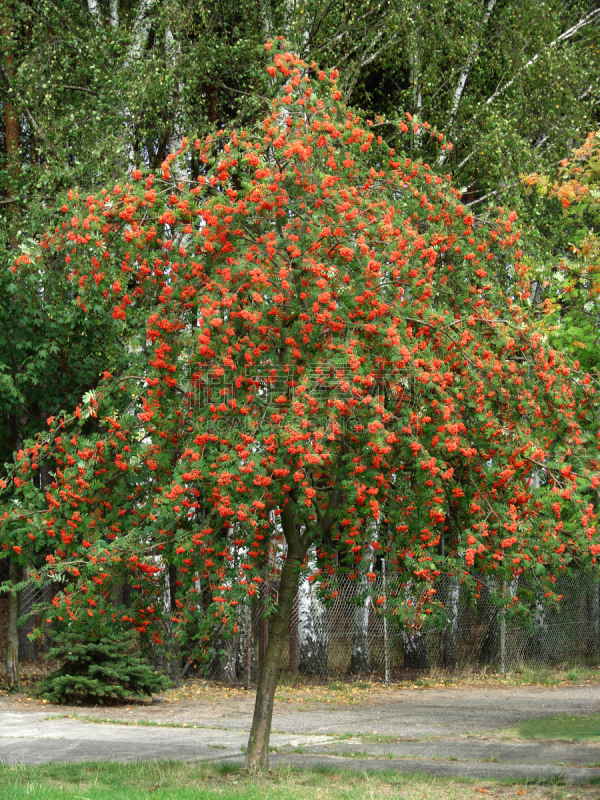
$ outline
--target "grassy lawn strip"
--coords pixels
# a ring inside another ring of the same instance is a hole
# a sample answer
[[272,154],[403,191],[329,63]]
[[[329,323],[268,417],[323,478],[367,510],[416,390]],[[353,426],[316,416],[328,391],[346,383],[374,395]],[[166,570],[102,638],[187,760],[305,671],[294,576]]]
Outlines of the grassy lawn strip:
[[145,800],[150,796],[154,800],[214,800],[317,800],[355,800],[389,798],[396,800],[461,800],[486,796],[510,800],[527,797],[531,800],[558,800],[564,798],[591,800],[598,797],[598,786],[560,786],[460,779],[446,779],[425,775],[404,775],[394,770],[376,773],[357,773],[327,768],[301,770],[279,767],[262,778],[247,778],[238,767],[225,763],[219,765],[173,762],[157,762],[128,764],[104,763],[56,764],[33,767],[0,767],[0,797],[4,800],[24,800],[29,797],[44,800]]
[[574,741],[581,740],[600,741],[600,714],[592,714],[583,716],[561,715],[523,721],[517,725],[515,729],[520,737],[528,739],[558,739]]
[[50,715],[44,720],[59,719],[72,719],[97,724],[109,724],[133,726],[160,727],[197,729],[220,730],[229,730],[222,726],[188,723],[178,723],[150,720],[142,720],[110,718],[103,718],[80,714],[56,714]]
[[[323,683],[313,683],[297,675],[283,675],[276,694],[276,701],[283,703],[306,705],[314,703],[348,705],[368,702],[371,694],[404,689],[409,690],[447,688],[467,688],[473,686],[524,686],[533,685],[548,686],[595,685],[600,682],[600,667],[591,667],[580,664],[566,664],[556,667],[530,667],[518,665],[506,674],[501,674],[486,667],[479,669],[469,667],[446,670],[435,668],[415,674],[407,673],[397,673],[392,684],[384,684],[379,679],[333,680]],[[170,702],[209,699],[213,701],[235,700],[244,701],[249,697],[248,692],[240,685],[221,684],[194,677],[185,681],[182,686],[163,693],[165,699]],[[31,665],[26,662],[23,666],[22,683],[25,691],[33,691],[50,666],[57,668],[57,662],[41,667],[35,661]],[[0,696],[4,696],[7,688],[3,676],[0,676]]]

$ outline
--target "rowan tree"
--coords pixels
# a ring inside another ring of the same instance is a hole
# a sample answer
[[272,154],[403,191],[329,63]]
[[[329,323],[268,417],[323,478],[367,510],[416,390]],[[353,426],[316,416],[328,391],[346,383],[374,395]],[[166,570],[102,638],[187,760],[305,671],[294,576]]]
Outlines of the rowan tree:
[[[15,274],[31,264],[62,270],[85,313],[109,319],[130,353],[128,370],[104,378],[73,412],[48,419],[49,431],[20,451],[6,485],[1,532],[3,553],[51,549],[46,568],[32,575],[32,580],[61,575],[66,587],[55,597],[53,614],[65,620],[114,613],[107,602],[112,588],[124,573],[136,591],[132,610],[120,618],[160,644],[161,594],[169,567],[176,569],[171,624],[198,656],[207,651],[211,637],[236,629],[239,608],[254,600],[268,564],[279,584],[267,650],[260,672],[246,763],[250,771],[266,768],[273,701],[294,594],[301,575],[311,569],[325,597],[334,595],[340,570],[352,581],[371,568],[366,554],[379,553],[391,563],[390,612],[405,620],[434,608],[436,576],[451,573],[476,590],[486,576],[506,586],[515,575],[526,574],[553,601],[555,574],[571,565],[591,566],[600,550],[596,528],[597,446],[584,440],[583,423],[595,413],[595,390],[588,376],[562,358],[530,323],[526,301],[529,291],[514,214],[500,209],[493,223],[477,229],[448,178],[386,144],[385,133],[427,136],[440,153],[446,152],[442,134],[411,120],[363,120],[342,101],[336,73],[303,62],[276,40],[268,69],[273,97],[271,112],[258,124],[189,143],[165,159],[157,176],[134,169],[130,178],[87,198],[71,192],[61,209],[61,221],[27,254],[15,259]],[[56,464],[51,486],[41,494],[31,479],[46,461]],[[178,162],[189,163],[193,155],[202,167],[196,181],[179,180]],[[392,592],[404,582],[420,601],[409,608]],[[517,598],[504,597],[505,605],[522,614]],[[508,274],[511,293],[502,292]]]

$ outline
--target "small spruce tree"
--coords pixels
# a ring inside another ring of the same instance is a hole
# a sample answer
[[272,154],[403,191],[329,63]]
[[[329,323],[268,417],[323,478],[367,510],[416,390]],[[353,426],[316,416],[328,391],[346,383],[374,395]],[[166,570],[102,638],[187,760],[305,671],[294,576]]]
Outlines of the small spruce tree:
[[154,670],[137,648],[137,637],[135,632],[106,624],[90,623],[82,619],[72,620],[65,629],[55,635],[55,646],[50,649],[47,657],[63,661],[61,667],[43,680],[38,687],[38,695],[55,703],[91,702],[102,704],[108,702],[126,702],[140,695],[148,696],[168,688],[169,682],[164,675]]

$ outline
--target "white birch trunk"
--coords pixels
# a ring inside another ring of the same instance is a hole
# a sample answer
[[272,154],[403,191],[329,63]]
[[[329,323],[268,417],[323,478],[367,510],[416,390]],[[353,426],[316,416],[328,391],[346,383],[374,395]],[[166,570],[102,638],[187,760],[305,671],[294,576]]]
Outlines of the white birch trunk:
[[410,634],[404,629],[401,634],[402,638],[404,653],[404,666],[407,668],[424,669],[428,669],[430,665],[429,657],[424,637],[422,633],[416,631]]
[[312,583],[304,581],[298,589],[298,637],[299,671],[308,675],[322,675],[327,671],[328,649],[328,628],[325,608],[319,601]]
[[119,28],[119,0],[110,0],[109,9],[109,18],[111,27],[115,28]]
[[88,11],[92,17],[95,27],[100,27],[101,23],[100,12],[98,4],[98,0],[87,0]]
[[218,656],[219,662],[218,675],[218,679],[228,683],[235,683],[237,680],[237,674],[239,659],[240,644],[243,640],[238,632],[229,639],[223,640],[218,648],[220,650],[224,650],[225,654],[220,653]]
[[[151,21],[149,15],[157,0],[141,0],[136,18],[133,24],[130,45],[122,67],[126,70],[134,63],[139,61],[147,43],[151,25]],[[125,106],[123,113],[124,123],[125,148],[127,155],[127,168],[129,172],[136,166],[134,146],[134,121],[129,107]]]
[[[480,46],[481,37],[479,35],[472,46],[465,64],[460,72],[455,89],[448,123],[446,127],[446,131],[447,139],[451,137],[458,110],[468,79],[472,66]],[[497,0],[489,0],[480,26],[482,33],[488,22]],[[438,166],[442,166],[447,158],[448,152],[446,149],[439,157],[437,161]]]
[[151,25],[149,14],[157,0],[141,0],[138,13],[133,23],[131,41],[130,46],[125,61],[125,67],[129,65],[140,58],[147,41]]
[[458,658],[458,631],[460,600],[460,582],[456,579],[449,579],[449,585],[444,588],[444,597],[443,601],[448,620],[446,627],[442,632],[441,641],[441,659],[443,667],[456,666]]
[[[177,80],[173,100],[174,109],[168,148],[170,153],[176,153],[182,148],[184,135],[180,98],[183,86]],[[173,72],[175,71],[181,54],[179,44],[174,38],[171,29],[167,28],[165,35],[166,60],[168,69]],[[172,173],[174,180],[178,183],[183,181],[187,181],[189,176],[186,167],[184,159],[180,157],[172,164]]]
[[544,639],[544,635],[546,627],[547,611],[545,604],[543,602],[541,592],[536,592],[535,608],[533,618],[533,635],[529,644],[529,656],[541,661],[544,660],[547,653],[547,647]]
[[[421,115],[422,109],[422,94],[421,63],[419,50],[420,32],[418,28],[413,39],[412,52],[410,56],[410,78],[413,95],[413,107],[412,111],[422,123]],[[414,135],[414,141],[416,146],[418,146],[424,129],[420,128]]]
[[510,657],[507,639],[506,612],[505,604],[507,598],[512,598],[517,593],[520,578],[517,574],[510,582],[508,586],[508,592],[503,595],[503,605],[501,609],[500,622],[500,671],[504,675],[510,663]]
[[[413,111],[419,115],[422,108],[421,62],[420,56],[419,45],[421,37],[421,28],[418,20],[417,26],[413,32],[411,47],[411,53],[409,58],[410,66],[410,79],[413,96]],[[418,17],[420,10],[420,5],[415,5],[415,16]]]
[[272,21],[270,16],[269,1],[267,0],[259,0],[259,11],[263,35],[265,42],[271,39],[272,33]]
[[[424,669],[429,668],[430,664],[429,657],[424,636],[420,630],[413,629],[410,633],[405,627],[401,632],[404,654],[404,667],[419,669]],[[413,588],[408,584],[406,590],[406,601],[410,600],[415,607],[416,599],[411,593]],[[415,626],[417,623],[418,614],[415,609]]]
[[[19,638],[18,623],[20,600],[21,593],[13,589],[9,594],[8,626],[7,635],[6,662],[7,684],[9,689],[15,689],[20,692],[19,649]],[[18,569],[17,562],[11,559],[9,563],[9,579],[14,588],[19,582]]]
[[[369,620],[371,603],[371,599],[368,594],[364,599],[361,604],[355,607],[353,617],[351,644],[351,656],[350,671],[353,673],[370,672],[371,668],[369,638]],[[363,575],[360,586],[361,593],[365,591],[367,586],[366,581]]]

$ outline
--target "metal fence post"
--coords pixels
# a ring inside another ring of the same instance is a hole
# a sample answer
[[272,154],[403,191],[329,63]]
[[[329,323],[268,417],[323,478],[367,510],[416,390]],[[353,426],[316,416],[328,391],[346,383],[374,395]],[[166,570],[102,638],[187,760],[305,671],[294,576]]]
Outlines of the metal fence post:
[[501,674],[505,674],[506,670],[506,621],[504,601],[505,599],[505,585],[502,581],[501,588],[501,596],[503,604],[500,611],[500,668]]
[[383,622],[384,644],[384,679],[385,683],[390,683],[389,657],[387,619],[387,592],[386,569],[386,561],[385,559],[381,561],[382,567],[382,585],[384,597],[386,598],[383,605]]
[[252,670],[252,616],[249,604],[245,609],[246,619],[245,665],[246,677],[245,685],[247,690],[250,690],[251,686]]

